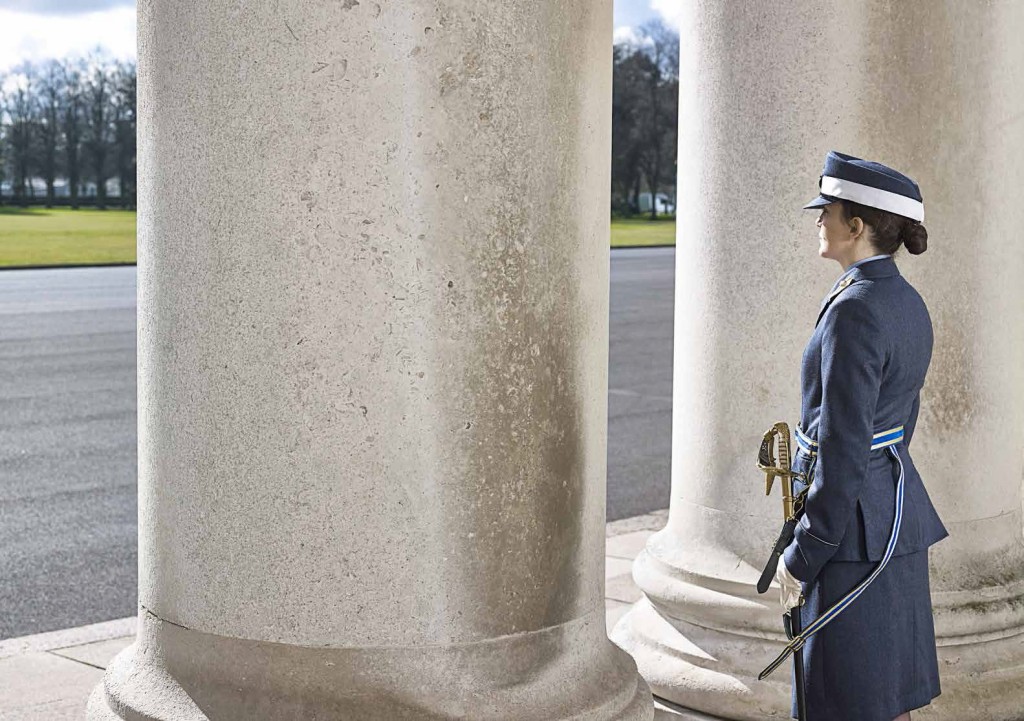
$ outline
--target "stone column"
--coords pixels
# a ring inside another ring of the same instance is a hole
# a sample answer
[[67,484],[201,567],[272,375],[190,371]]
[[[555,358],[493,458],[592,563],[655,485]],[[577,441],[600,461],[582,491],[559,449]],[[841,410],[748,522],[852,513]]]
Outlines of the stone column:
[[90,701],[90,719],[206,719],[525,720],[653,718],[652,699],[632,660],[605,637],[604,570],[612,2],[480,3],[468,0],[238,2],[145,0],[140,3],[139,400],[140,631],[136,643],[115,659]]
[[818,259],[814,215],[799,208],[814,195],[823,157],[830,148],[889,163],[919,180],[925,199],[929,249],[923,256],[898,255],[900,270],[924,295],[934,322],[935,349],[912,447],[914,459],[951,536],[931,549],[931,582],[943,692],[927,711],[928,719],[1018,721],[1024,704],[1024,549],[1022,541],[1022,463],[1024,456],[1024,257],[1017,241],[1024,219],[1019,189],[1024,185],[1024,45],[1024,6],[1019,3],[787,2],[778,3],[704,2],[688,4],[682,30],[679,199],[676,287],[672,501],[669,521],[636,561],[633,574],[646,595],[614,628],[612,638],[633,655],[654,692],[716,719],[789,718],[789,667],[759,683],[757,673],[780,652],[783,639],[777,589],[760,597],[753,588],[779,527],[779,498],[766,499],[754,461],[761,435],[776,419],[799,420],[799,357],[812,331],[819,303],[842,270],[834,261]]

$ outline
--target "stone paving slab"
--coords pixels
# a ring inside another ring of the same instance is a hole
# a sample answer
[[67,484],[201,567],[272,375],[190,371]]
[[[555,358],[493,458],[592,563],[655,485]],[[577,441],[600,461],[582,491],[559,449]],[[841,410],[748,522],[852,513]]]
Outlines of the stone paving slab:
[[653,533],[649,530],[638,530],[624,533],[620,535],[606,538],[606,556],[630,560],[634,560],[646,544],[647,540]]
[[606,575],[605,579],[606,585],[605,598],[631,604],[641,599],[642,593],[633,581],[632,572],[633,560],[606,556]]
[[[136,618],[127,618],[75,628],[0,641],[0,721],[82,721],[89,695],[100,680],[104,670],[116,654],[135,641]],[[632,582],[631,563],[643,548],[647,538],[667,523],[667,510],[609,523],[606,527],[606,621],[609,631],[643,593]],[[656,712],[656,720],[690,718],[662,709]]]
[[135,635],[137,621],[134,616],[85,626],[43,633],[0,641],[0,659],[38,651],[48,651],[91,643],[97,641],[103,641],[115,638]]
[[0,660],[0,720],[5,721],[61,721],[65,719],[78,721],[84,717],[85,702],[94,687],[100,680],[103,673],[102,669],[64,658],[49,652],[31,652]]
[[94,666],[100,669],[105,669],[117,654],[126,647],[134,640],[134,636],[128,636],[55,650],[50,653],[82,663]]
[[634,531],[659,531],[667,525],[669,509],[665,509],[642,515],[606,523],[606,538],[616,537]]

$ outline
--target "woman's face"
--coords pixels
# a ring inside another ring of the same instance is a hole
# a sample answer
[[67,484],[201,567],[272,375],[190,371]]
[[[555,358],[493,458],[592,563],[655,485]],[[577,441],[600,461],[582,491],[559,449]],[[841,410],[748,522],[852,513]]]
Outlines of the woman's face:
[[848,254],[857,228],[842,218],[843,208],[841,203],[835,202],[823,207],[816,222],[819,233],[819,257],[834,259],[841,262],[844,256]]

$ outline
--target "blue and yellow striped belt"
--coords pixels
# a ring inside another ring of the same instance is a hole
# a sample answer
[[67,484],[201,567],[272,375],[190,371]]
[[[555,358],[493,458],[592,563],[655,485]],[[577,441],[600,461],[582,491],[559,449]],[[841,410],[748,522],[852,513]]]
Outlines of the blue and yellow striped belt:
[[[902,440],[904,436],[904,425],[874,434],[872,440],[871,450],[875,450],[896,444]],[[798,447],[807,454],[812,457],[817,454],[818,442],[812,439],[804,433],[798,425],[795,428]]]

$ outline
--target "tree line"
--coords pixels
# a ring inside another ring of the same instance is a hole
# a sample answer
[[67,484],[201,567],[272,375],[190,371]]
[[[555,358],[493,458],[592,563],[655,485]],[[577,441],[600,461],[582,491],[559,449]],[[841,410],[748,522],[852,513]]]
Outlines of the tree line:
[[[85,204],[101,208],[112,204],[134,209],[136,203],[136,66],[134,62],[111,60],[94,55],[89,57],[47,61],[41,64],[23,63],[0,76],[0,202],[18,205],[70,205],[73,209]],[[116,180],[117,194],[109,198],[107,184]]]
[[640,42],[618,42],[613,49],[612,169],[611,208],[613,217],[641,214],[640,196],[646,190],[652,200],[648,213],[653,220],[656,216],[657,206],[653,201],[661,192],[669,197],[674,212],[676,188],[679,76],[679,35],[659,20],[652,20],[639,28]]
[[[38,65],[25,63],[0,76],[0,203],[57,205],[135,208],[136,202],[136,64],[131,62],[108,60],[95,56],[54,60]],[[653,199],[665,193],[674,209],[678,99],[679,35],[657,20],[642,25],[635,41],[618,42],[613,49],[612,168],[612,216],[629,216],[647,213],[654,219],[658,208]],[[108,198],[107,184],[114,179],[120,193]],[[652,203],[642,209],[640,196],[646,192]]]

